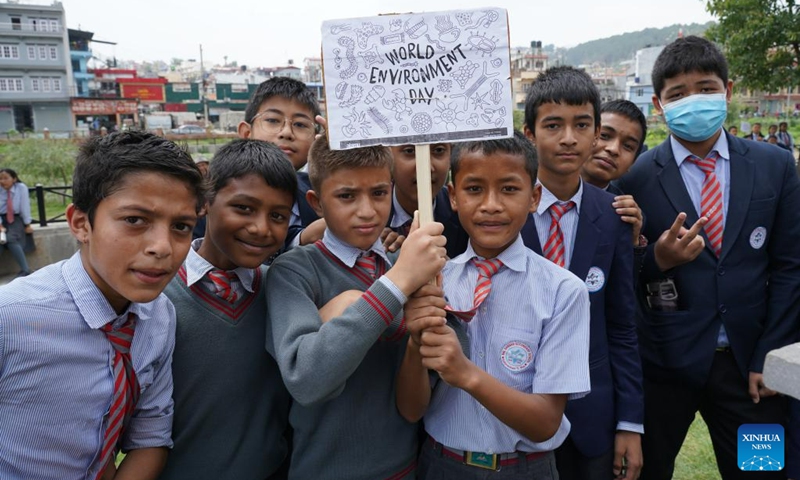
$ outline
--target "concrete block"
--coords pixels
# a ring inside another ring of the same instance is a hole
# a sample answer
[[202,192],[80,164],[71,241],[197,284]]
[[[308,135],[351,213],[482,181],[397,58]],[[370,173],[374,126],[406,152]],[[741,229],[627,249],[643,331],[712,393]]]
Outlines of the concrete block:
[[800,400],[800,343],[796,343],[791,345],[769,352],[766,357],[763,374],[764,374],[764,382],[767,387]]
[[[34,239],[37,247],[35,252],[26,255],[30,268],[38,269],[50,264],[71,257],[78,248],[78,242],[72,235],[67,223],[54,223],[44,227],[34,226]],[[11,255],[5,248],[0,255],[0,275],[16,274],[20,269]]]

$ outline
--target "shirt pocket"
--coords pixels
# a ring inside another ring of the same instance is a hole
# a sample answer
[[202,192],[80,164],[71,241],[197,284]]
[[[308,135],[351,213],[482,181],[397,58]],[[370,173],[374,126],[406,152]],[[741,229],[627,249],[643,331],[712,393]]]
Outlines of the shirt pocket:
[[539,334],[523,329],[513,328],[515,329],[504,329],[494,335],[488,349],[490,357],[487,362],[488,373],[505,384],[519,391],[531,393],[535,371],[535,359],[538,352]]

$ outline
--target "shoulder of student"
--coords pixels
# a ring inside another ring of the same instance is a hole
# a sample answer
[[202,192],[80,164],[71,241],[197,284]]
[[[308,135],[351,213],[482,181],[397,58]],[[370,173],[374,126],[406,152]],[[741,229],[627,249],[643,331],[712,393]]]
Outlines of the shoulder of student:
[[[72,305],[72,298],[61,272],[66,259],[49,265],[38,270],[33,274],[26,277],[18,278],[6,285],[0,287],[0,312],[6,309],[23,306],[34,308],[39,304],[56,305],[60,303],[53,300],[62,297]],[[2,313],[0,313],[0,320],[2,320]]]

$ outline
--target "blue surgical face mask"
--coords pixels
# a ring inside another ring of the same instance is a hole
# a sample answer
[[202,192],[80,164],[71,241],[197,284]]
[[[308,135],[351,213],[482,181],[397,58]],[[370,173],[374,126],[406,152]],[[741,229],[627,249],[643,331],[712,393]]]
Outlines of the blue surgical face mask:
[[716,133],[722,126],[727,116],[727,101],[725,92],[716,94],[695,94],[667,104],[662,106],[667,125],[672,134],[681,139],[692,142],[700,142],[708,139]]

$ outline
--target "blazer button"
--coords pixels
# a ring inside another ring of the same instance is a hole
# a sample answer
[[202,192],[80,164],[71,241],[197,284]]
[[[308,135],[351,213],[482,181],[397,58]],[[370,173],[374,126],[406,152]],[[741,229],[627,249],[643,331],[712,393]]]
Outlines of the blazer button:
[[725,275],[725,271],[724,267],[719,267],[718,270],[718,275],[723,276]]
[[724,304],[720,304],[718,309],[720,313],[724,314],[727,312],[727,308]]

